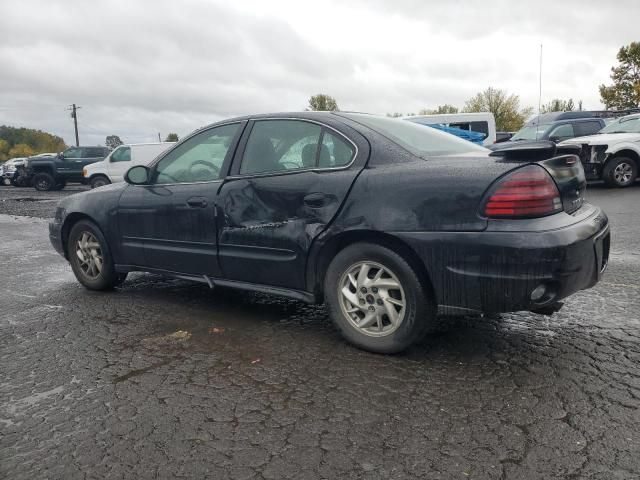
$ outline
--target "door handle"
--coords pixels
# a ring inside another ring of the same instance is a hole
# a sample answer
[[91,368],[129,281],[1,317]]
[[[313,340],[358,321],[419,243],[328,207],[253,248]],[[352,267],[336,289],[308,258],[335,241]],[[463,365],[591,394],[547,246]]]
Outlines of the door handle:
[[192,208],[203,208],[207,207],[208,204],[206,200],[207,199],[195,197],[187,200],[187,205]]
[[319,193],[313,193],[306,195],[303,199],[304,204],[312,208],[320,208],[324,206],[328,203],[329,198],[326,194],[317,192]]

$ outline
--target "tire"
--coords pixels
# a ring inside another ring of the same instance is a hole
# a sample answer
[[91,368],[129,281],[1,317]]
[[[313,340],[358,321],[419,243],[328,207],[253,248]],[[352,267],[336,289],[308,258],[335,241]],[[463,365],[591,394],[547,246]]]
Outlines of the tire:
[[[331,319],[346,340],[358,347],[371,352],[388,354],[401,352],[414,343],[422,339],[430,327],[435,324],[437,310],[428,286],[421,281],[419,276],[404,258],[389,248],[369,243],[356,243],[339,252],[328,267],[325,277],[324,288],[325,300]],[[358,327],[354,323],[364,321],[367,317],[373,322],[368,326]],[[360,278],[363,266],[369,266],[369,276]],[[343,294],[345,287],[350,293],[349,297],[357,301],[357,306]],[[395,311],[395,322],[391,321],[390,308]],[[397,284],[401,288],[387,288],[383,285]],[[375,276],[383,269],[382,275],[377,281]],[[374,288],[377,282],[378,288]]]
[[64,180],[59,181],[53,188],[52,190],[57,191],[59,191],[64,189],[66,185],[66,180],[62,179]]
[[55,180],[53,176],[47,173],[42,172],[35,175],[33,179],[33,184],[34,188],[38,191],[49,191],[53,189],[56,184]]
[[2,177],[1,185],[2,184],[4,186],[8,186],[12,185],[11,179],[8,177]]
[[622,188],[632,185],[636,180],[638,173],[638,167],[636,163],[633,159],[626,157],[615,157],[608,162],[605,166],[602,173],[602,178],[609,187]]
[[102,175],[97,175],[99,176],[93,177],[90,181],[90,185],[92,189],[107,185],[111,183],[109,179],[106,177]]
[[[126,278],[126,274],[120,274],[116,271],[107,241],[101,231],[92,221],[82,220],[72,226],[67,243],[68,257],[73,271],[78,281],[89,290],[110,290],[123,282]],[[84,260],[79,257],[83,256]]]

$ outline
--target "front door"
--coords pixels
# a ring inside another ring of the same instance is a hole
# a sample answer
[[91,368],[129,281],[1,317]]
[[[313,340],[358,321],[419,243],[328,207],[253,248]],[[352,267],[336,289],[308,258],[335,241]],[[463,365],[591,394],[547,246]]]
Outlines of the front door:
[[356,144],[333,128],[310,121],[283,119],[269,119],[254,121],[247,129],[232,168],[232,175],[226,179],[219,193],[218,204],[221,212],[219,227],[219,259],[223,277],[228,279],[303,290],[306,259],[312,242],[324,229],[336,214],[367,157],[366,145],[359,154]]
[[216,225],[216,195],[221,183],[221,173],[225,167],[225,161],[229,161],[242,128],[242,123],[234,123],[215,127],[199,132],[169,152],[151,167],[151,180],[149,185],[127,187],[119,200],[118,222],[121,241],[120,246],[124,264],[184,274],[218,276]]

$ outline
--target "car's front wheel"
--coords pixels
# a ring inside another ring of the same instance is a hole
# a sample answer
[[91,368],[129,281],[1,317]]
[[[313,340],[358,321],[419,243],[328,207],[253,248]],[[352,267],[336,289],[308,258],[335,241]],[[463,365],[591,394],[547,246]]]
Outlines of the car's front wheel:
[[610,160],[605,167],[602,175],[603,179],[608,186],[621,188],[629,186],[635,182],[638,172],[638,167],[633,159],[625,157],[618,157]]
[[328,268],[324,284],[325,299],[331,318],[344,337],[353,344],[366,350],[378,353],[398,353],[422,338],[435,319],[436,308],[430,294],[430,290],[421,280],[419,275],[402,256],[390,249],[379,245],[367,243],[358,243],[348,247],[338,253]]
[[39,173],[34,176],[33,181],[33,185],[37,191],[49,191],[53,189],[56,183],[54,178],[52,175],[42,172],[44,173]]
[[93,290],[109,290],[123,282],[124,277],[116,272],[107,241],[101,231],[93,222],[86,220],[81,220],[72,227],[67,241],[68,256],[73,271],[78,281],[87,288]]
[[107,185],[111,183],[109,179],[104,176],[100,175],[91,179],[90,184],[90,185],[92,189],[100,187]]

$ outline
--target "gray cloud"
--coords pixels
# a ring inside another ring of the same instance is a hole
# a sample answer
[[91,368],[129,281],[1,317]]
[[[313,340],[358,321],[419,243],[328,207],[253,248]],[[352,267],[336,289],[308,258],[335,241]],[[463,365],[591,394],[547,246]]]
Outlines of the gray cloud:
[[0,21],[0,55],[4,62],[0,75],[0,123],[40,128],[62,135],[68,143],[72,142],[72,122],[64,108],[72,101],[83,106],[79,113],[82,143],[102,143],[106,134],[119,134],[126,142],[150,141],[173,130],[184,136],[195,128],[219,119],[246,113],[303,109],[310,94],[324,92],[334,95],[343,109],[378,112],[411,111],[444,103],[462,105],[465,99],[490,85],[522,95],[523,104],[536,105],[539,43],[545,43],[544,97],[571,97],[584,100],[587,107],[599,107],[597,85],[606,81],[618,47],[634,40],[635,24],[640,12],[639,2],[509,2],[501,0],[486,2],[365,1],[348,5],[330,2],[260,2],[162,1],[58,2],[24,0],[5,6]]

